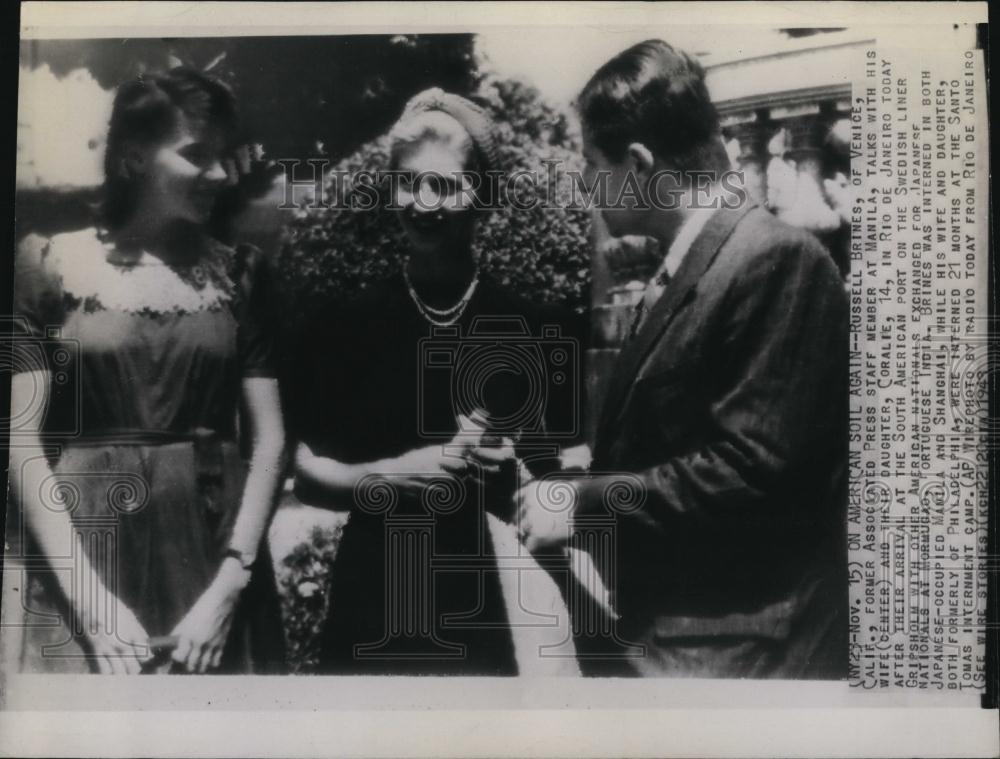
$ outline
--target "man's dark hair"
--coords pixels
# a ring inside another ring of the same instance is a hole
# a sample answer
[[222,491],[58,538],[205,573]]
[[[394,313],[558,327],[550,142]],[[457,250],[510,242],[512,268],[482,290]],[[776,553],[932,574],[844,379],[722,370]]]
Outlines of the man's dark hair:
[[134,179],[123,174],[122,161],[126,145],[131,142],[143,144],[155,143],[170,137],[181,123],[181,116],[189,128],[196,130],[208,128],[221,129],[231,141],[236,131],[236,108],[234,96],[226,84],[186,67],[178,67],[161,74],[144,74],[119,86],[114,100],[107,139],[104,163],[105,180],[102,212],[104,224],[112,230],[122,226],[133,213],[136,198]]
[[718,115],[706,89],[704,68],[693,57],[661,40],[654,39],[640,43],[619,54],[599,68],[583,89],[577,101],[577,106],[587,133],[597,148],[614,162],[625,157],[629,143],[640,142],[672,169],[682,171],[725,170],[730,167],[728,156],[722,143]]

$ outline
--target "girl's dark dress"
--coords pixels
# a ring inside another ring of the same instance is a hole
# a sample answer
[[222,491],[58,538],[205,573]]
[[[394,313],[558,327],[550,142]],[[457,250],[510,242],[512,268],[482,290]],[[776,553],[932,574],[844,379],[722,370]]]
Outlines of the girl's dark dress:
[[[486,520],[486,509],[509,521],[510,489],[496,484],[458,494],[440,488],[429,491],[424,499],[400,497],[367,478],[357,486],[352,503],[322,504],[352,510],[334,566],[329,615],[321,637],[320,672],[414,674],[516,675],[514,650]],[[531,412],[517,416],[531,402],[529,378],[491,364],[498,355],[495,332],[506,331],[505,345],[517,343],[516,330],[528,330],[521,342],[537,342],[539,317],[528,306],[507,294],[488,279],[483,278],[459,321],[451,327],[433,327],[416,308],[401,275],[380,283],[353,303],[326,316],[323,338],[310,340],[310,346],[294,365],[297,377],[313,377],[305,391],[293,393],[299,436],[318,455],[349,463],[377,461],[430,445],[448,445],[458,430],[458,413],[469,414],[477,404],[515,424],[533,424]]]
[[[257,250],[216,245],[211,253],[189,265],[167,265],[145,253],[138,262],[120,263],[115,249],[91,228],[24,245],[15,266],[15,338],[26,368],[51,369],[51,402],[46,415],[45,430],[54,477],[43,485],[71,514],[75,535],[67,535],[67,554],[42,561],[15,508],[9,511],[4,601],[5,654],[18,660],[11,664],[20,671],[92,672],[86,639],[70,627],[67,603],[51,571],[72,571],[75,550],[84,549],[106,585],[125,602],[151,636],[168,635],[215,577],[241,500],[247,467],[238,442],[237,415],[243,377],[275,377]],[[221,667],[222,672],[274,672],[283,669],[283,638],[273,574],[264,546],[249,586],[244,590]]]

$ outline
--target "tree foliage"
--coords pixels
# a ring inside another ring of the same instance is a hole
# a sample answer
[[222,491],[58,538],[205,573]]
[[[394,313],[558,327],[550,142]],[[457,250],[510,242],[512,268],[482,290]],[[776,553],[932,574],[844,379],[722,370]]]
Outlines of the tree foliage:
[[46,65],[60,78],[75,69],[86,68],[102,87],[111,90],[126,80],[149,71],[159,71],[180,64],[206,71],[230,85],[238,99],[246,140],[261,143],[272,158],[302,158],[322,154],[337,160],[388,127],[410,95],[433,84],[465,94],[475,86],[473,34],[441,35],[382,35],[148,38],[68,40],[28,40],[21,43],[21,65],[31,68]]

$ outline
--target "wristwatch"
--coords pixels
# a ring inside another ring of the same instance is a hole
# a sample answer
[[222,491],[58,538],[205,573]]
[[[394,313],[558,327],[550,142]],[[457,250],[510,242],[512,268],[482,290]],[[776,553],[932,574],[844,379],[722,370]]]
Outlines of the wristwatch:
[[225,558],[235,558],[244,570],[251,571],[256,561],[256,556],[248,552],[241,551],[233,547],[228,547],[222,556]]

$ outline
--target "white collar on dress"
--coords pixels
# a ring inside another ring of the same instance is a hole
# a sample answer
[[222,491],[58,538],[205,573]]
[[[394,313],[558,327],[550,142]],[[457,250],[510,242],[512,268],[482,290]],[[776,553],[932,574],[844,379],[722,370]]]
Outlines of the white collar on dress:
[[74,299],[87,303],[89,308],[156,314],[185,313],[221,308],[232,300],[228,278],[222,273],[222,260],[205,260],[187,267],[202,284],[198,288],[178,275],[178,269],[145,252],[135,261],[128,264],[116,264],[109,260],[114,249],[112,244],[101,239],[94,228],[54,235],[49,242],[49,264],[61,279],[62,292]]

